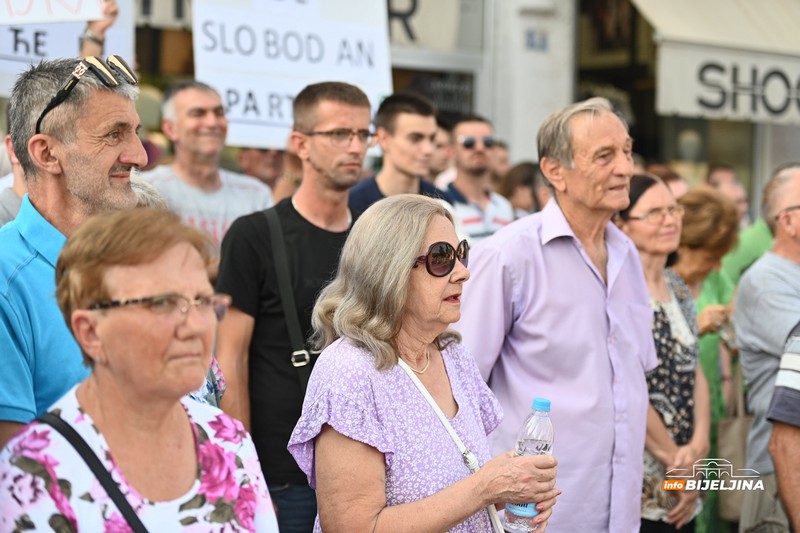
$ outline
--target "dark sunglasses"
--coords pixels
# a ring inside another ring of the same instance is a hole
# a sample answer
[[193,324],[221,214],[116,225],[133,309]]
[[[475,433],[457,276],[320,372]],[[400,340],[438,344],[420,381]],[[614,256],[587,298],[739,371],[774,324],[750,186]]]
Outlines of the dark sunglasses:
[[488,149],[493,147],[497,141],[493,137],[489,136],[482,137],[468,136],[458,136],[457,142],[466,149],[472,149],[476,147],[478,140],[482,141],[484,147]]
[[429,248],[426,255],[417,257],[412,268],[416,268],[419,264],[425,264],[429,274],[436,277],[443,277],[448,275],[454,270],[456,258],[466,267],[468,266],[469,250],[469,245],[467,240],[462,240],[456,249],[449,242],[437,242],[432,244]]
[[73,71],[70,78],[43,110],[36,123],[35,134],[41,133],[41,123],[45,116],[56,107],[65,101],[85,74],[90,71],[107,87],[116,87],[123,81],[133,85],[138,85],[138,79],[133,71],[123,59],[116,55],[110,55],[105,62],[100,58],[93,56],[88,56],[80,61]]

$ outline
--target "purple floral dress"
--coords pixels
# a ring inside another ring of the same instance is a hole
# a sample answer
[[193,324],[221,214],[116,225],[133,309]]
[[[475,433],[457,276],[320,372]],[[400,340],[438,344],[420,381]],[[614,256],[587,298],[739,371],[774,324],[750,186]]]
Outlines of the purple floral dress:
[[[186,399],[180,400],[192,423],[198,455],[198,477],[188,493],[172,501],[152,502],[142,497],[126,480],[115,464],[104,437],[97,430],[89,416],[80,409],[73,389],[51,408],[83,437],[110,472],[148,530],[162,532],[199,532],[278,531],[275,515],[252,440],[239,421],[229,417],[217,409]],[[0,531],[48,530],[118,533],[131,531],[127,523],[83,460],[61,434],[48,425],[32,422],[14,437],[0,454]]]
[[[386,498],[388,507],[427,498],[470,475],[455,444],[449,436],[431,407],[404,371],[397,365],[386,371],[377,371],[371,355],[348,340],[339,339],[321,353],[312,373],[301,416],[291,437],[288,448],[300,467],[307,475],[311,486],[315,489],[314,440],[325,423],[343,435],[373,447],[384,454],[386,469]],[[468,448],[473,451],[482,465],[491,458],[487,436],[502,420],[502,411],[498,402],[483,380],[473,359],[461,345],[452,344],[442,352],[458,411],[450,423]],[[487,511],[481,510],[451,530],[458,532],[487,532],[492,530]],[[318,517],[314,531],[321,531]]]

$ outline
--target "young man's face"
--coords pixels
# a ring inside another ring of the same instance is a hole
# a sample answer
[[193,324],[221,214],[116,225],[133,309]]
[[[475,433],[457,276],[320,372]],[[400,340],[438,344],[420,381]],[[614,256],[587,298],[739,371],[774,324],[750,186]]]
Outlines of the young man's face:
[[434,142],[437,128],[435,118],[431,116],[425,116],[407,113],[400,113],[395,117],[393,134],[383,128],[378,129],[378,138],[384,154],[384,166],[388,165],[395,171],[411,177],[420,177],[428,174],[434,149]]

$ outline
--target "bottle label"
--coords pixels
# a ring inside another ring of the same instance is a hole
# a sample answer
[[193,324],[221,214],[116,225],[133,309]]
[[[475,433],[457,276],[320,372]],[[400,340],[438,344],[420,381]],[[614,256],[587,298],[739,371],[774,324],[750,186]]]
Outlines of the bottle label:
[[511,513],[516,516],[529,518],[534,517],[540,513],[535,509],[535,503],[519,504],[507,503],[505,507],[506,511]]

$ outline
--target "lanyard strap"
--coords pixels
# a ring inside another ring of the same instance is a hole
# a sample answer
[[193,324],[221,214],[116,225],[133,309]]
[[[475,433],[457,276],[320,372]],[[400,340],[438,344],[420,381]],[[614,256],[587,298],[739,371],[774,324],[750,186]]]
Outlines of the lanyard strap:
[[62,419],[51,412],[47,412],[38,417],[38,421],[49,425],[63,435],[65,439],[69,442],[90,468],[132,530],[137,533],[147,533],[147,530],[138,517],[135,511],[106,468],[79,433]]
[[[398,364],[408,375],[414,384],[432,408],[447,432],[458,448],[461,453],[464,463],[472,474],[477,472],[480,468],[477,458],[471,450],[469,450],[457,434],[436,402],[422,383],[413,372],[407,363],[402,358],[398,358]],[[494,504],[490,504],[486,507],[495,533],[503,533],[504,530]]]

